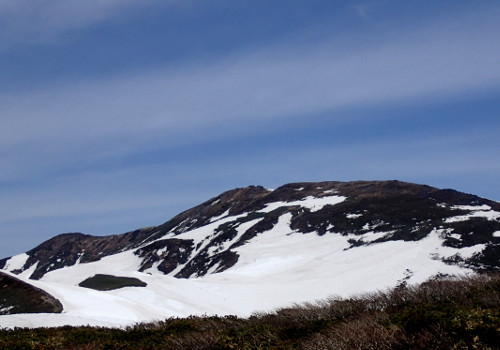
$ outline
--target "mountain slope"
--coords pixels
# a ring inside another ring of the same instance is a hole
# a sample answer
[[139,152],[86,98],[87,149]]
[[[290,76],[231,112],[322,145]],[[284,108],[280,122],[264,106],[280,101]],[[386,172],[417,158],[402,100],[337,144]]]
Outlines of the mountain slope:
[[[273,308],[295,302],[324,298],[332,294],[344,295],[421,282],[433,276],[499,269],[500,219],[500,203],[463,193],[396,181],[356,181],[287,184],[273,191],[255,186],[228,191],[176,216],[164,224],[118,235],[98,237],[76,233],[59,235],[24,254],[0,261],[0,268],[9,271],[60,298],[68,313],[79,314],[82,309],[89,309],[86,314],[101,320],[104,312],[109,315],[121,308],[126,316],[110,320],[111,324],[171,316],[207,313],[226,313],[247,315],[256,310]],[[133,288],[107,292],[83,291],[77,284],[97,274],[139,278],[148,285],[140,291]],[[92,309],[85,300],[92,300],[96,307]],[[114,303],[106,307],[111,295]]]
[[20,313],[59,313],[63,310],[61,303],[49,294],[22,281],[10,275],[0,272],[0,315]]

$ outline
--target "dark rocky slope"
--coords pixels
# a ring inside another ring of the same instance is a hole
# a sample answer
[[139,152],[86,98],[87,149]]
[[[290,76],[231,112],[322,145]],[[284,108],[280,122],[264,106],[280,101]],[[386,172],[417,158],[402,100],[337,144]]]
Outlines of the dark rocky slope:
[[0,315],[23,313],[60,313],[63,309],[62,305],[59,301],[49,294],[31,285],[9,275],[0,272]]

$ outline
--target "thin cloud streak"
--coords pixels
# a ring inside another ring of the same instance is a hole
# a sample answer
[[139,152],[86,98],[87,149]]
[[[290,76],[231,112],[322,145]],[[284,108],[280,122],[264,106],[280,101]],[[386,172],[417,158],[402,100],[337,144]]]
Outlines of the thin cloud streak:
[[[263,153],[249,153],[230,155],[220,154],[172,163],[157,162],[112,169],[63,176],[44,181],[44,185],[31,188],[4,190],[0,211],[6,219],[0,221],[23,220],[46,217],[63,217],[78,213],[82,215],[129,210],[136,207],[157,207],[170,202],[196,204],[193,199],[208,200],[205,194],[201,194],[192,184],[198,182],[201,189],[207,184],[225,183],[218,191],[223,191],[237,186],[256,185],[273,186],[280,185],[285,181],[298,181],[310,177],[310,168],[317,174],[323,172],[325,177],[316,180],[360,178],[364,179],[368,173],[374,179],[412,179],[437,176],[455,177],[470,171],[500,172],[500,163],[490,161],[496,157],[496,149],[483,150],[478,144],[479,138],[495,140],[496,134],[492,131],[476,137],[459,134],[452,137],[436,136],[425,137],[417,136],[410,138],[406,136],[391,140],[365,141],[358,140],[350,144],[318,146],[291,145],[285,148],[269,150]],[[273,173],[280,181],[266,184],[265,179]],[[165,198],[164,193],[170,194]]]
[[25,44],[37,44],[57,41],[62,36],[70,31],[89,27],[96,24],[125,16],[132,16],[135,12],[145,9],[160,8],[178,1],[174,0],[165,1],[151,0],[87,0],[83,1],[77,0],[46,0],[42,1],[24,0],[17,0],[13,1],[1,1],[0,6],[0,50],[4,50],[14,45]]
[[[5,180],[33,168],[23,168],[26,159],[22,154],[32,154],[48,163],[67,162],[76,152],[84,158],[96,157],[91,145],[100,145],[99,157],[116,152],[125,154],[132,149],[145,147],[160,140],[173,145],[189,142],[188,138],[223,137],[226,132],[239,133],[252,128],[257,129],[261,122],[298,115],[309,115],[322,112],[404,102],[422,103],[498,87],[500,83],[500,46],[490,43],[500,29],[492,14],[483,14],[476,22],[440,23],[416,33],[404,33],[380,44],[357,50],[340,41],[327,41],[292,55],[296,49],[289,46],[236,55],[210,65],[203,62],[111,80],[90,82],[13,95],[0,95],[0,111],[1,117],[0,146],[3,151],[0,178]],[[12,166],[12,158],[24,159]]]

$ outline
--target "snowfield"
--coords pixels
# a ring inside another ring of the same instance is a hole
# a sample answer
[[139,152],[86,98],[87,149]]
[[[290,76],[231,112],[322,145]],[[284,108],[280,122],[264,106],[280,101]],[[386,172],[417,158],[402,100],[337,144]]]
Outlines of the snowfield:
[[[105,257],[96,262],[75,265],[47,273],[41,280],[28,280],[29,274],[24,273],[17,277],[48,292],[61,301],[64,307],[63,314],[24,314],[0,316],[0,327],[47,327],[69,325],[81,325],[123,327],[137,323],[193,315],[228,315],[249,316],[253,313],[334,296],[344,297],[391,288],[404,281],[410,284],[420,283],[437,274],[468,274],[472,271],[453,265],[446,264],[437,258],[450,257],[458,253],[459,249],[442,246],[442,231],[434,230],[423,240],[410,242],[394,241],[352,248],[348,240],[353,237],[336,234],[327,234],[320,236],[314,233],[303,234],[290,229],[291,213],[285,213],[271,230],[261,233],[242,246],[235,249],[240,257],[236,265],[225,271],[196,278],[180,279],[165,275],[153,268],[145,272],[138,272],[141,261],[131,250]],[[137,278],[147,283],[147,287],[129,287],[111,291],[98,291],[80,287],[78,283],[98,273]],[[203,242],[221,222],[232,220],[226,213],[206,226],[182,234],[182,238]],[[316,201],[312,200],[285,203],[285,205],[304,205],[315,211],[321,205],[336,203],[344,199],[338,195]],[[10,259],[7,266],[19,266],[28,257],[25,253]],[[484,246],[479,245],[470,248],[466,251],[460,250],[461,254],[471,255],[482,250]],[[368,242],[386,233],[374,232],[366,233],[364,238]],[[241,225],[238,229],[238,235],[257,221],[252,221]],[[277,203],[272,203],[262,210],[271,210]]]
[[471,206],[464,205],[460,206],[455,206],[451,208],[456,209],[468,210],[472,212],[466,215],[465,215],[448,218],[445,222],[448,223],[466,221],[472,218],[485,218],[489,220],[496,220],[500,219],[500,212],[494,211],[491,207],[487,205],[477,206]]

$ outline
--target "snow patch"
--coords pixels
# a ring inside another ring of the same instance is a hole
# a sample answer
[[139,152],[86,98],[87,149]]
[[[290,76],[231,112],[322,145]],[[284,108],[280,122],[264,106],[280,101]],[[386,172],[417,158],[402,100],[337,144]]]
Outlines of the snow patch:
[[164,247],[164,248],[159,249],[156,251],[156,255],[159,256],[161,256],[162,255],[168,251],[168,247]]
[[8,260],[7,260],[6,264],[3,269],[4,270],[8,271],[19,270],[23,268],[29,257],[29,255],[25,253],[23,253],[12,257]]
[[365,242],[372,242],[376,240],[384,237],[390,234],[394,233],[394,231],[383,231],[379,232],[373,231],[371,231],[364,234],[360,236],[356,236],[354,237],[359,237]]
[[365,231],[368,231],[376,229],[376,228],[385,224],[385,222],[381,221],[377,221],[373,223],[367,223],[361,228]]
[[346,213],[346,218],[349,219],[356,219],[364,215],[362,214],[356,214],[348,213],[347,215]]
[[85,252],[83,249],[81,252],[77,254],[77,259],[75,263],[75,265],[79,265],[82,259],[85,254]]
[[451,217],[444,220],[444,222],[448,224],[451,223],[455,222],[466,221],[472,218],[483,218],[487,219],[491,221],[500,220],[500,213],[496,211],[490,210],[488,211],[475,211],[469,214],[456,216]]
[[445,223],[449,223],[466,221],[472,218],[485,218],[489,220],[500,220],[500,212],[492,210],[490,206],[486,205],[476,206],[461,205],[459,206],[455,206],[451,207],[452,209],[467,210],[472,211],[468,214],[451,217],[444,220]]
[[475,255],[476,254],[482,252],[486,247],[486,245],[484,244],[476,244],[478,245],[473,245],[475,246],[461,248],[459,252],[457,254],[461,256],[463,258],[468,259]]
[[226,250],[230,248],[231,245],[239,241],[243,234],[249,229],[263,219],[264,218],[258,218],[241,224],[236,228],[237,232],[237,234],[234,239],[230,240],[232,241],[224,242],[223,245],[222,250]]
[[153,263],[151,267],[144,270],[143,272],[149,274],[163,274],[163,272],[161,272],[158,270],[158,266],[163,262],[160,260]]
[[220,266],[220,263],[217,263],[211,267],[207,270],[207,274],[211,274],[215,273]]
[[267,213],[284,206],[300,206],[308,209],[312,212],[318,211],[326,205],[335,205],[344,201],[348,197],[340,196],[333,196],[317,197],[309,196],[297,201],[285,202],[274,202],[266,204],[265,208],[258,211],[259,212]]
[[23,278],[29,278],[35,271],[37,267],[39,262],[36,262],[36,263],[32,265],[27,269],[20,273],[17,277]]
[[492,236],[498,238],[500,237],[500,231],[497,231],[493,232]]
[[210,220],[210,223],[217,221],[229,215],[229,208],[228,210],[221,214],[221,215],[214,217],[213,216]]
[[13,309],[15,307],[13,306],[10,306],[6,307],[0,308],[0,313],[8,312],[9,311]]
[[491,207],[487,205],[474,206],[470,205],[455,205],[457,206],[452,206],[451,209],[465,210],[476,211],[487,211],[491,210]]

